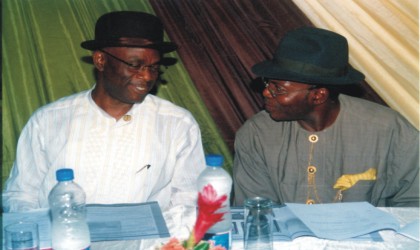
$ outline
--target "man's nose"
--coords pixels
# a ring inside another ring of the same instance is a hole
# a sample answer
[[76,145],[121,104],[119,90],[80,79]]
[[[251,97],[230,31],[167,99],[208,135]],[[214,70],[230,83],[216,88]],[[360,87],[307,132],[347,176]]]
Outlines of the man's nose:
[[136,72],[135,77],[137,78],[141,78],[145,80],[146,81],[156,80],[157,76],[158,75],[152,72],[147,68],[141,68]]
[[266,98],[274,98],[271,92],[268,88],[269,87],[265,87],[263,91],[263,96]]

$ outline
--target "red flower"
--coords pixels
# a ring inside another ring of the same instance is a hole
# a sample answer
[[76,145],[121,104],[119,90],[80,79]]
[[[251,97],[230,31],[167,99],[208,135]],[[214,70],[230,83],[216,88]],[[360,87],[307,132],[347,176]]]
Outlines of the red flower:
[[216,223],[222,220],[224,213],[216,213],[217,210],[221,208],[223,203],[227,200],[227,195],[225,195],[218,197],[217,193],[214,189],[211,184],[207,184],[203,189],[198,195],[198,215],[196,223],[193,230],[187,243],[187,248],[195,245],[200,242],[206,232],[210,228]]
[[211,227],[216,223],[222,220],[224,213],[215,213],[218,209],[222,208],[222,204],[227,200],[227,195],[225,195],[218,197],[216,192],[213,187],[209,184],[204,187],[202,191],[198,193],[198,216],[194,227],[187,241],[180,241],[175,238],[170,239],[170,241],[160,247],[160,250],[227,250],[221,246],[214,246],[214,242],[210,241],[201,241],[204,235],[210,227]]

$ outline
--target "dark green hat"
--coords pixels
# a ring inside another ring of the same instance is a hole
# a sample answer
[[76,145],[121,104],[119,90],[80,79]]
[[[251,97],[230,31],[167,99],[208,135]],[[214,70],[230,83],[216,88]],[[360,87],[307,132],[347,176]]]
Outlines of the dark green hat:
[[300,82],[310,84],[345,85],[348,84],[358,84],[364,79],[364,75],[360,72],[354,69],[348,62],[348,44],[346,38],[336,33],[322,29],[310,27],[302,27],[287,33],[280,42],[272,60],[268,60],[257,64],[252,67],[252,72],[258,76],[267,78]]

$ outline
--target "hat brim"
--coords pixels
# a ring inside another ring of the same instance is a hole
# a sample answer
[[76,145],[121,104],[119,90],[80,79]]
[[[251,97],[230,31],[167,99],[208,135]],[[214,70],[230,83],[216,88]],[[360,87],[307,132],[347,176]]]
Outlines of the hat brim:
[[[173,57],[162,57],[160,61],[159,62],[160,65],[165,66],[171,66],[177,63],[178,61],[178,59]],[[82,56],[82,61],[87,62],[85,63],[93,64],[93,61],[92,56],[84,56],[83,58]]]
[[123,44],[118,41],[103,41],[89,40],[81,43],[81,47],[92,51],[107,47],[127,47],[148,48],[155,49],[163,53],[167,53],[175,51],[177,49],[177,45],[175,43],[169,42],[164,42],[154,43],[146,45],[132,44],[127,44],[125,43]]
[[280,67],[272,61],[264,61],[253,66],[251,70],[255,74],[260,77],[298,82],[309,84],[341,85],[358,84],[364,80],[365,76],[360,72],[356,70],[350,65],[347,66],[346,72],[339,76],[332,76],[312,75],[304,74],[297,72],[286,70]]

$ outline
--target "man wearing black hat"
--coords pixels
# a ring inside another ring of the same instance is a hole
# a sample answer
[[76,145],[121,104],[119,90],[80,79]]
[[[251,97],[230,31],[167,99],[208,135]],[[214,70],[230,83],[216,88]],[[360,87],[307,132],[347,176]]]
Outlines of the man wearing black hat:
[[[83,42],[80,46],[93,52],[93,60],[97,73],[97,82],[92,89],[64,98],[43,107],[36,111],[23,130],[18,144],[17,157],[3,193],[3,211],[19,211],[48,206],[48,193],[55,184],[55,173],[58,168],[68,167],[74,169],[75,180],[86,191],[87,203],[134,203],[152,201],[158,201],[165,214],[169,211],[187,211],[186,206],[194,207],[196,199],[196,179],[205,166],[200,130],[198,125],[191,113],[184,109],[149,93],[159,76],[159,65],[169,63],[163,59],[163,54],[175,50],[177,46],[170,42],[163,42],[163,25],[156,16],[141,12],[122,11],[105,14],[98,19],[95,29],[95,39]],[[182,221],[176,221],[171,224],[179,226],[188,221],[181,216]]]
[[236,135],[235,145],[234,176],[235,203],[240,206],[246,197],[264,196],[279,204],[287,202],[312,204],[317,203],[367,201],[376,206],[419,206],[419,133],[408,121],[395,111],[371,102],[339,93],[339,88],[346,85],[357,84],[364,79],[364,75],[349,65],[347,40],[341,35],[322,29],[303,27],[287,33],[280,43],[272,60],[264,61],[253,66],[252,71],[264,80],[265,111],[261,111],[245,123]]

